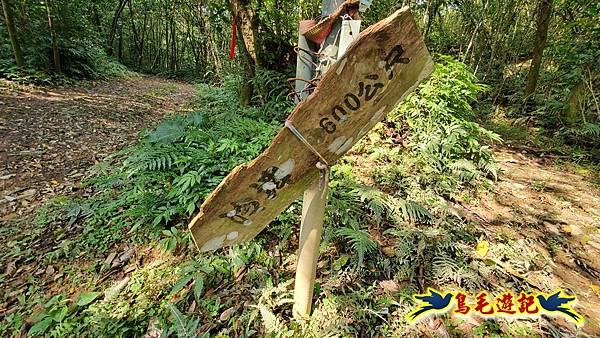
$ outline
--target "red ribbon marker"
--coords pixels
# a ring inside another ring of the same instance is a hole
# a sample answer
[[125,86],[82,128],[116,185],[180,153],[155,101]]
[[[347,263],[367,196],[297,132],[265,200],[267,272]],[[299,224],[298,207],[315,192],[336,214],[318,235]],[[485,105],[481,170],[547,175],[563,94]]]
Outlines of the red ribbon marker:
[[230,52],[229,54],[230,60],[233,60],[235,56],[236,39],[237,35],[236,17],[234,15],[232,22],[232,35],[230,47]]

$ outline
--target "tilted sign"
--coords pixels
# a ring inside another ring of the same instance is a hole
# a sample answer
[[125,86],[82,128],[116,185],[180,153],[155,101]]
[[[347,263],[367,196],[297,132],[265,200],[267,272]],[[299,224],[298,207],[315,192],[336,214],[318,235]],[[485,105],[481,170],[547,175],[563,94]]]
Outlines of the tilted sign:
[[[287,119],[328,163],[332,164],[347,151],[392,109],[424,79],[432,73],[435,67],[409,10],[404,8],[362,32],[347,51],[344,57],[331,66],[314,92],[297,106]],[[236,167],[204,202],[199,212],[189,225],[192,235],[201,251],[208,251],[250,240],[263,230],[275,217],[286,209],[320,175],[316,165],[321,159],[292,133],[289,128],[283,128],[264,152],[250,163]]]

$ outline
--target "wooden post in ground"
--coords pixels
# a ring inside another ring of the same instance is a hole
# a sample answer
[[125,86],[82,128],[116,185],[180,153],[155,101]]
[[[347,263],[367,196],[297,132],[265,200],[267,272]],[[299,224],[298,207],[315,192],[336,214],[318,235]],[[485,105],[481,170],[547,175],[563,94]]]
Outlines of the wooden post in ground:
[[316,269],[319,253],[319,248],[323,230],[324,216],[327,203],[328,183],[329,170],[324,164],[321,172],[321,177],[313,182],[309,188],[304,193],[301,227],[300,232],[298,257],[295,281],[293,316],[297,319],[304,318],[310,315],[311,310]]
[[[310,316],[312,305],[315,278],[323,227],[327,198],[329,178],[329,169],[325,163],[318,162],[317,165],[320,170],[320,177],[314,181],[308,189],[304,192],[301,224],[299,242],[298,258],[296,269],[294,297],[293,316],[297,319],[301,319]],[[322,16],[326,16],[338,8],[336,7],[341,4],[344,0],[323,0]],[[334,43],[334,39],[327,39],[324,43],[325,45]],[[297,72],[307,72],[298,68]],[[302,41],[302,35],[299,40]]]

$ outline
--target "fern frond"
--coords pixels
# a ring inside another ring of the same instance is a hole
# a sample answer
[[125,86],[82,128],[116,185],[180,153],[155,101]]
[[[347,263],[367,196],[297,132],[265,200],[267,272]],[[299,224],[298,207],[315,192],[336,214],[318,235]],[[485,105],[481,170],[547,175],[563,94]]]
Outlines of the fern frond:
[[377,248],[377,244],[365,230],[356,229],[348,227],[344,227],[337,230],[336,233],[337,235],[345,237],[351,246],[353,250],[357,251],[358,259],[358,266],[361,266],[364,260],[365,255],[373,251]]
[[590,137],[600,137],[600,124],[597,124],[589,122],[585,124],[581,130],[582,135]]
[[374,187],[359,185],[352,189],[352,194],[362,203],[366,203],[366,207],[372,211],[375,217],[377,224],[381,222],[383,214],[388,208],[388,195],[380,190]]
[[390,196],[387,201],[387,206],[391,217],[396,220],[396,224],[401,224],[406,221],[413,223],[429,220],[432,216],[429,211],[417,203],[399,198]]
[[179,311],[174,305],[168,303],[167,308],[169,309],[175,320],[176,328],[178,337],[192,338],[196,338],[196,331],[199,325],[199,319],[190,319]]
[[367,203],[366,205],[374,214],[378,223],[379,223],[384,212],[398,224],[404,221],[409,221],[413,223],[420,221],[424,221],[430,218],[431,214],[419,204],[396,197],[390,195],[374,187],[359,185],[352,189],[352,193],[363,203]]

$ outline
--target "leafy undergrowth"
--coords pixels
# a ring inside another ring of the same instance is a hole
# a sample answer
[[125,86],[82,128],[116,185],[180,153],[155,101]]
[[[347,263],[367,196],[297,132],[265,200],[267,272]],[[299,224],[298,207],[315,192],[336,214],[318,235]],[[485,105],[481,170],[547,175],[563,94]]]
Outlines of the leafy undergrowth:
[[[485,259],[475,249],[486,235],[479,224],[461,217],[451,202],[466,199],[477,190],[490,185],[499,173],[488,144],[500,138],[472,121],[476,115],[470,105],[484,89],[464,65],[442,57],[433,76],[333,168],[325,231],[318,267],[313,316],[300,322],[292,318],[293,282],[301,205],[297,201],[252,242],[206,254],[197,253],[185,226],[196,207],[233,167],[258,155],[282,124],[280,120],[263,120],[260,116],[281,116],[282,102],[257,108],[240,108],[235,91],[228,87],[216,88],[200,85],[196,111],[166,120],[154,130],[145,132],[143,141],[116,154],[96,167],[79,188],[91,197],[60,197],[40,208],[34,230],[11,243],[2,260],[18,260],[37,254],[36,274],[21,277],[19,284],[3,295],[4,318],[0,327],[1,336],[16,336],[19,332],[50,336],[215,336],[405,336],[428,332],[426,328],[407,324],[405,317],[414,305],[411,295],[428,287],[496,290],[501,287],[528,291],[531,287],[518,273],[545,269],[548,263],[525,242],[507,242],[489,249],[503,260]],[[530,335],[543,329],[559,331],[550,321],[524,322],[461,320],[443,316],[446,333],[460,337],[468,332],[481,337],[495,334]],[[28,243],[47,237],[49,244],[43,248],[31,248]],[[0,280],[8,279],[10,273],[4,273]]]
[[40,70],[29,68],[22,68],[5,64],[0,62],[0,78],[17,83],[27,84],[46,85],[51,86],[72,84],[76,83],[74,79],[94,79],[96,80],[113,78],[125,76],[133,76],[136,74],[130,71],[124,66],[117,62],[104,59],[100,56],[93,56],[97,59],[89,62],[95,66],[93,68],[82,64],[78,65],[80,67],[73,67],[70,74],[66,75],[61,73],[52,73]]

